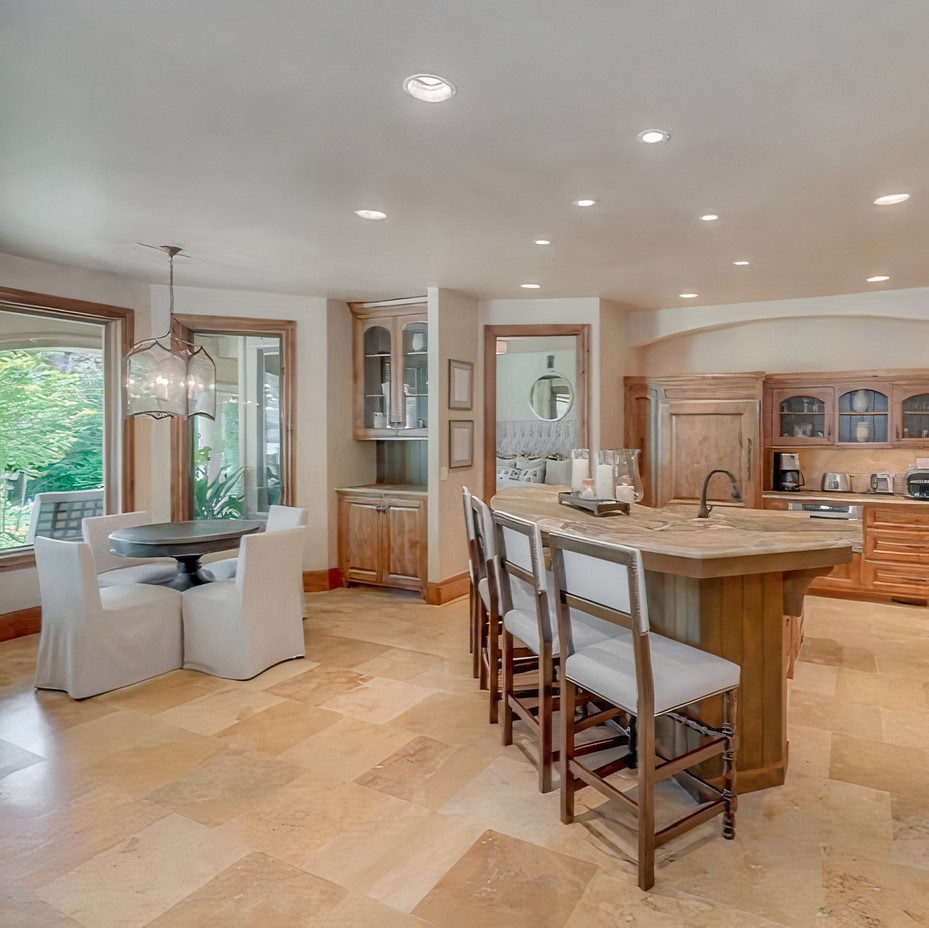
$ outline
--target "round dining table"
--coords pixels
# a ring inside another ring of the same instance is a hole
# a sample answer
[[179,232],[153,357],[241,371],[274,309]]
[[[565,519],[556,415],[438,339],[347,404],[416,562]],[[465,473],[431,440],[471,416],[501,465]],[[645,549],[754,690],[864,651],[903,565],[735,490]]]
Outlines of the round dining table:
[[109,535],[110,552],[121,556],[138,558],[173,557],[177,560],[177,572],[174,578],[165,585],[181,591],[211,581],[200,572],[202,555],[236,548],[242,536],[258,532],[263,526],[263,522],[244,520],[196,520],[150,524],[118,529]]

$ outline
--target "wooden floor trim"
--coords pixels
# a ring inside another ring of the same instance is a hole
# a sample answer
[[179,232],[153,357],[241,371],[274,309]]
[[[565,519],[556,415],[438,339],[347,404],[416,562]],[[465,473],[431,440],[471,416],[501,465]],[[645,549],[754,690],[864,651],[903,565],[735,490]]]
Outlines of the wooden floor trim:
[[327,569],[314,571],[305,571],[303,574],[303,586],[304,592],[323,592],[334,589],[340,588],[344,585],[341,572],[338,568],[331,568]]
[[41,616],[41,606],[37,606],[0,615],[0,641],[6,641],[40,632]]
[[469,573],[467,571],[446,579],[437,583],[427,583],[424,599],[429,605],[443,605],[468,594],[470,581]]

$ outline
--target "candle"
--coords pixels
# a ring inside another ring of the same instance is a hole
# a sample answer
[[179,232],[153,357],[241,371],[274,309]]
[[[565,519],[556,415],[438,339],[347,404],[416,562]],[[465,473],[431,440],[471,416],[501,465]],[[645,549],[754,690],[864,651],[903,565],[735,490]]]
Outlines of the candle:
[[618,484],[615,489],[615,497],[617,501],[632,503],[635,501],[635,489],[633,486],[626,484]]
[[596,467],[595,488],[595,492],[598,499],[609,499],[613,498],[614,485],[613,480],[613,468],[611,464],[598,464]]
[[572,491],[582,491],[584,484],[584,479],[588,477],[588,462],[587,458],[574,458],[572,461],[572,468],[571,487]]

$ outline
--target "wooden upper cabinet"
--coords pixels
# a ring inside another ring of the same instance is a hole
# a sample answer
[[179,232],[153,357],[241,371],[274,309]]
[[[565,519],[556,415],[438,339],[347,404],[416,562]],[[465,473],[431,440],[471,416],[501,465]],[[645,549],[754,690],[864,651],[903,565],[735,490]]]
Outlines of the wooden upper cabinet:
[[885,444],[890,442],[892,434],[891,421],[891,404],[892,384],[859,381],[850,383],[836,384],[836,444]]
[[807,389],[797,388],[771,388],[766,391],[766,408],[765,425],[766,437],[769,444],[795,444],[799,445],[832,444],[835,440],[835,395],[832,387],[811,387]]
[[893,443],[904,445],[929,443],[929,379],[921,383],[903,382],[893,384],[893,400],[894,424]]
[[429,392],[428,375],[428,326],[425,305],[416,303],[407,303],[397,306],[382,307],[352,304],[353,322],[353,378],[354,390],[353,413],[353,436],[358,439],[426,438],[427,432]]
[[731,471],[737,479],[743,502],[731,501],[729,481],[722,475],[713,476],[708,488],[708,500],[755,507],[761,504],[761,418],[762,374],[693,375],[655,378],[631,377],[625,379],[625,439],[628,447],[642,447],[642,476],[646,491],[643,503],[654,506],[698,501],[705,476],[717,467]]

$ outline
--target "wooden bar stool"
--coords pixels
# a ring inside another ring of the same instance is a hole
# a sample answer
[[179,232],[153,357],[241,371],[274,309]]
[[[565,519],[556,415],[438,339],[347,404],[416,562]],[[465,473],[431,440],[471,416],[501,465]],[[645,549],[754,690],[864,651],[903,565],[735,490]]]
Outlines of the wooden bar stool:
[[[578,760],[573,716],[565,716],[561,745],[561,803],[563,823],[573,822],[576,790],[588,784],[611,799],[634,811],[638,819],[638,882],[642,891],[653,887],[655,848],[719,813],[723,813],[723,836],[732,839],[735,833],[737,738],[735,728],[740,669],[735,663],[650,632],[641,552],[636,549],[552,532],[548,540],[551,547],[560,639],[562,646],[562,699],[569,703],[577,691],[594,694],[636,718],[636,745],[627,756],[595,769]],[[654,804],[656,784],[674,775],[700,797],[700,804],[674,821],[657,829]],[[698,743],[676,756],[667,756],[656,743],[655,722],[660,715],[701,736]],[[579,615],[593,616],[628,630],[628,634],[585,645],[578,622]],[[706,725],[693,710],[694,704],[718,694],[723,696],[722,725]],[[722,758],[722,788],[714,787],[687,770],[720,754]],[[633,800],[605,778],[625,767],[637,767],[637,801]]]

